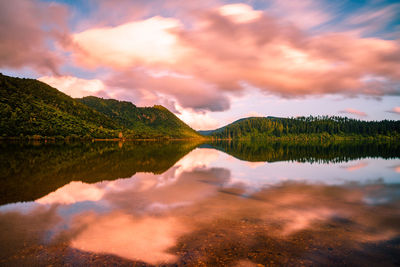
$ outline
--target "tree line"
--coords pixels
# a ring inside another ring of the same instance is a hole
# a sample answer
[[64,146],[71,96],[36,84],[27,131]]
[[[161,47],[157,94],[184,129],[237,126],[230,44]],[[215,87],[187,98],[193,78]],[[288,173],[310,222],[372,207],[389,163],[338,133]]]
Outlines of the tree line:
[[216,139],[273,139],[277,138],[296,139],[296,137],[302,139],[322,138],[324,139],[346,137],[396,138],[400,138],[400,121],[385,120],[381,121],[367,121],[352,119],[346,117],[332,116],[310,116],[308,117],[286,118],[279,118],[271,117],[259,118],[253,117],[240,120],[214,131],[210,135]]

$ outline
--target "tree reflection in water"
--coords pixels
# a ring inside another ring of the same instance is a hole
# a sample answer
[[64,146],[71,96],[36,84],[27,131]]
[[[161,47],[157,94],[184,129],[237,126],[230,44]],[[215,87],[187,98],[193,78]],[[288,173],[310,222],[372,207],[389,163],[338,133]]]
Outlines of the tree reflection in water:
[[[173,162],[170,167],[165,163],[165,171],[149,173],[149,169],[141,170],[136,166],[149,166],[150,162],[163,164],[155,151],[163,149],[156,146],[147,151],[154,151],[153,155],[124,152],[128,156],[124,158],[114,148],[101,153],[118,156],[105,156],[120,167],[101,168],[99,155],[97,165],[93,163],[91,177],[97,172],[100,182],[82,180],[61,171],[58,177],[74,177],[69,182],[32,202],[11,204],[0,207],[0,264],[5,265],[51,264],[56,265],[74,264],[83,265],[130,265],[134,263],[148,265],[228,266],[289,265],[399,265],[400,223],[400,187],[396,169],[400,164],[397,152],[384,151],[380,154],[365,154],[368,157],[348,162],[350,156],[340,151],[347,161],[316,164],[314,153],[312,164],[287,161],[250,166],[245,162],[211,148],[192,149],[197,145],[181,144],[171,146],[168,154],[164,154],[165,162]],[[125,168],[128,179],[116,179]],[[86,157],[89,162],[96,162],[94,153]],[[82,175],[91,172],[83,167],[78,169]],[[137,161],[139,156],[143,163],[128,164]],[[301,149],[300,159],[307,158]],[[373,179],[365,179],[364,175],[372,175]],[[282,156],[277,156],[275,160],[282,160]],[[88,148],[84,151],[99,151]],[[307,179],[310,170],[313,176]],[[294,156],[295,152],[284,152]],[[390,155],[392,159],[382,159]],[[41,177],[34,173],[33,177]]]

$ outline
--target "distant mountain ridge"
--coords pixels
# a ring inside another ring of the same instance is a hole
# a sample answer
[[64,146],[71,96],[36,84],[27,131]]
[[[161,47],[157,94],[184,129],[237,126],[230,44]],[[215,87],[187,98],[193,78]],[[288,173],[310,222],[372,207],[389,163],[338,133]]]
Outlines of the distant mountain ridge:
[[303,140],[306,139],[337,138],[400,138],[400,121],[391,121],[387,120],[379,121],[364,121],[334,116],[330,117],[328,116],[289,118],[269,117],[255,117],[243,118],[220,128],[214,130],[202,131],[198,133],[217,139],[295,139]]
[[206,136],[210,136],[217,133],[223,132],[226,128],[239,123],[242,121],[255,118],[266,118],[270,119],[279,118],[277,117],[270,116],[266,117],[248,117],[239,119],[231,123],[221,127],[214,130],[201,130],[197,132],[199,133]]
[[42,82],[32,79],[16,78],[0,74],[0,137],[18,137],[31,136],[62,137],[114,138],[123,137],[136,139],[161,138],[198,138],[202,136],[183,122],[167,109],[161,106],[140,108],[129,102],[110,99],[103,99],[95,97],[87,97],[79,99],[75,99]]

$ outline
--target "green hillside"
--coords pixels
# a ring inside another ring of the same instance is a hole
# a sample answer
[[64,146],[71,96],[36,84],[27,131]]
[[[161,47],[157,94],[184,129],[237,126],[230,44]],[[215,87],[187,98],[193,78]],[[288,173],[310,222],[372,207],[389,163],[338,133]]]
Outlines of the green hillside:
[[233,123],[218,129],[211,131],[199,132],[217,139],[281,139],[296,140],[319,139],[346,139],[353,138],[357,139],[362,138],[400,138],[400,121],[391,121],[387,120],[381,121],[364,121],[340,117],[331,117],[325,116],[311,117],[288,118],[266,117],[252,117],[238,120]]
[[127,130],[127,135],[132,135],[139,138],[151,135],[155,137],[159,135],[168,136],[175,138],[188,137],[198,137],[199,134],[183,122],[167,109],[162,106],[156,105],[153,107],[137,107],[130,102],[111,99],[104,99],[92,96],[76,99],[76,100],[88,106],[105,115],[122,126],[123,129]]
[[11,77],[0,74],[0,137],[22,137],[31,136],[61,137],[116,138],[122,133],[124,137],[135,138],[185,138],[200,137],[197,133],[165,108],[158,106],[151,108],[138,108],[131,103],[114,100],[105,100],[93,97],[76,100],[44,83],[33,79],[24,79]]

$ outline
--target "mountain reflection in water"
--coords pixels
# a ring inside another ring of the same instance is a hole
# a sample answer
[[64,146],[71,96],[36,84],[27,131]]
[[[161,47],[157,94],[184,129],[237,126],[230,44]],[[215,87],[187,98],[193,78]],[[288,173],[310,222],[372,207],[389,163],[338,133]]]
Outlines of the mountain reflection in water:
[[[305,148],[297,148],[299,161],[295,160],[296,152],[287,147],[277,150],[258,149],[263,152],[250,157],[263,157],[264,161],[245,161],[237,156],[247,150],[254,151],[254,147],[243,147],[234,151],[225,144],[200,145],[179,142],[166,144],[124,144],[121,148],[114,144],[76,145],[84,150],[80,156],[77,148],[52,146],[48,147],[27,148],[37,152],[35,160],[41,162],[45,150],[55,157],[58,153],[73,169],[38,166],[36,173],[33,163],[29,163],[34,183],[42,177],[61,177],[62,185],[40,196],[41,190],[28,196],[38,196],[34,202],[13,203],[3,196],[3,201],[10,204],[0,206],[0,265],[12,266],[29,265],[131,265],[135,263],[146,265],[230,266],[283,265],[400,265],[400,179],[398,171],[400,164],[398,148],[378,154],[379,149],[359,148],[371,153],[364,156],[342,152],[337,156],[319,155],[323,162],[316,161],[317,154],[312,151],[312,160],[306,161]],[[8,164],[12,165],[12,158],[20,159],[25,148],[17,152],[7,149]],[[22,171],[9,173],[18,175],[18,181],[29,178],[29,174]],[[267,153],[278,155],[264,163]],[[76,156],[69,163],[67,154]],[[6,180],[9,186],[13,178],[8,176]],[[158,168],[152,173],[148,166]],[[285,155],[291,155],[290,162]]]

